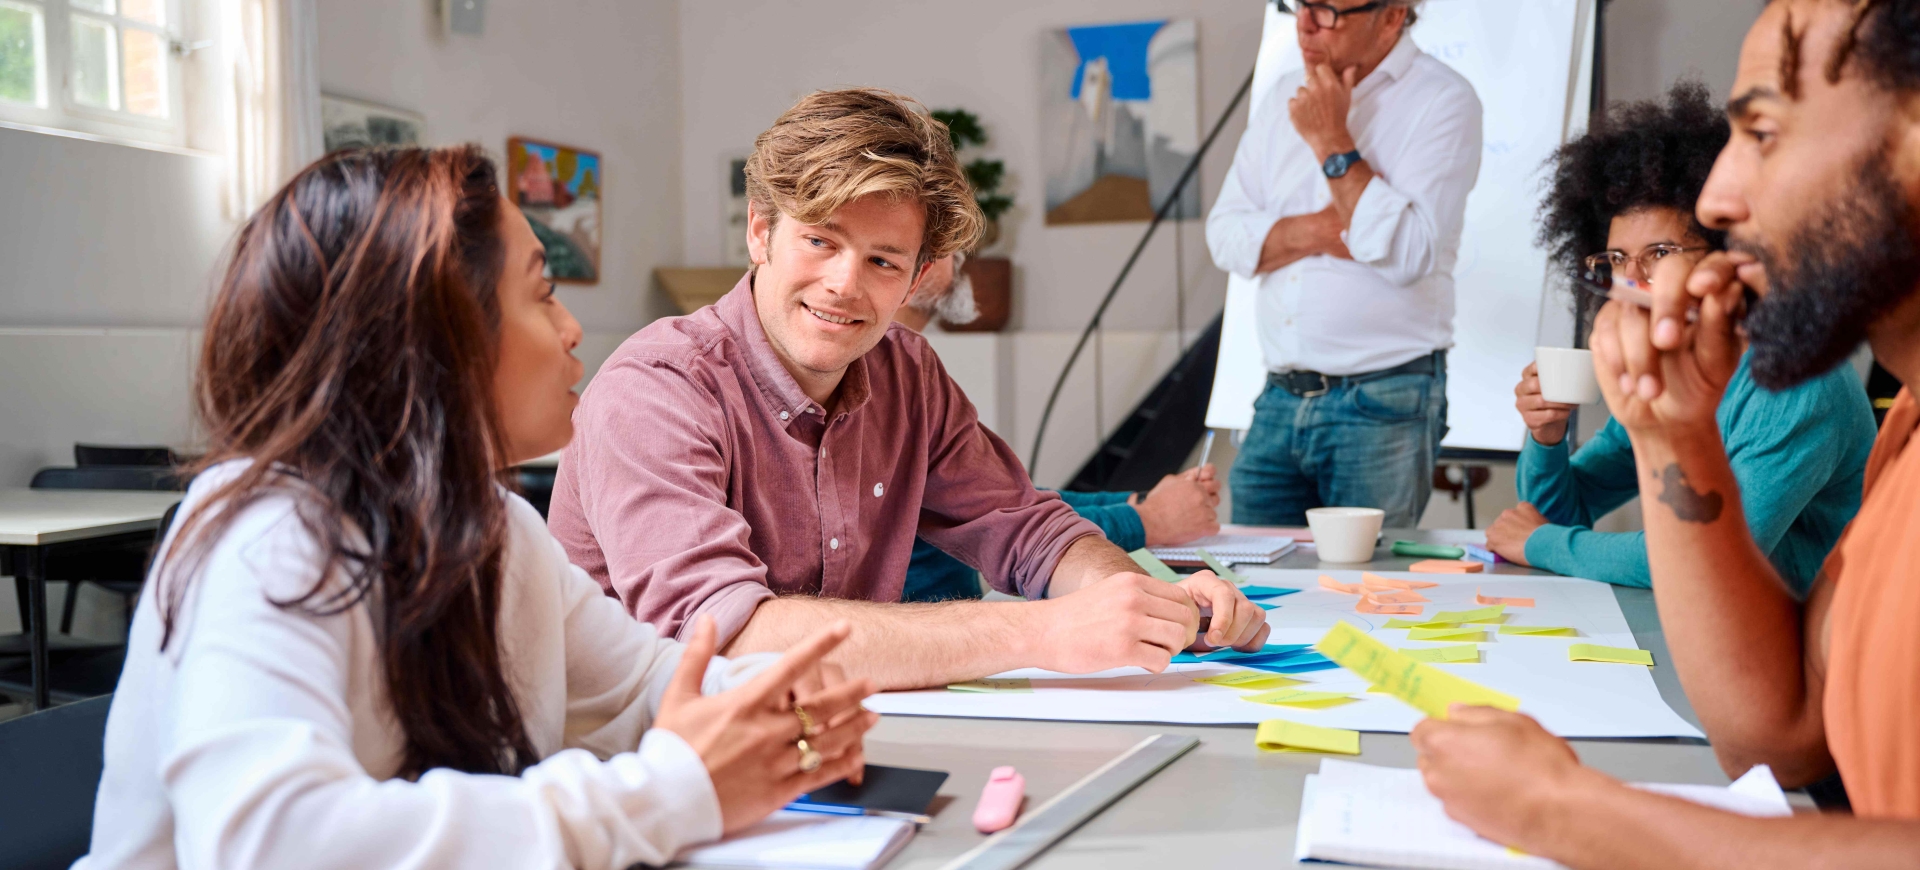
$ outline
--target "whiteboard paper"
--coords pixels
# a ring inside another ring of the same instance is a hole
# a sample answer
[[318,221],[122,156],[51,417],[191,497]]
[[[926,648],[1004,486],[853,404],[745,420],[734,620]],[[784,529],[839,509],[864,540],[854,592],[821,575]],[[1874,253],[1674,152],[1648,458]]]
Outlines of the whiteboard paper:
[[[1536,598],[1536,608],[1509,608],[1505,624],[1568,626],[1579,631],[1579,637],[1503,635],[1488,625],[1489,642],[1480,645],[1482,663],[1433,665],[1520,699],[1520,711],[1536,717],[1547,730],[1564,737],[1704,737],[1663,702],[1646,666],[1568,661],[1567,647],[1575,642],[1637,647],[1610,586],[1590,580],[1546,576],[1417,574],[1375,571],[1383,577],[1434,581],[1440,586],[1418,590],[1429,599],[1421,615],[1476,608],[1475,593]],[[1332,708],[1310,709],[1255,704],[1241,699],[1252,692],[1193,682],[1192,678],[1235,671],[1231,665],[1184,664],[1157,675],[1129,667],[1075,677],[1031,668],[996,675],[1030,679],[1032,694],[967,694],[937,690],[883,693],[868,699],[867,707],[883,714],[1077,721],[1112,721],[1193,724],[1252,724],[1275,718],[1351,730],[1406,733],[1424,717],[1416,710],[1389,696],[1366,693],[1367,683],[1343,669],[1296,675],[1305,690],[1349,692],[1360,701]],[[1357,597],[1320,588],[1316,579],[1324,573],[1343,583],[1359,582],[1361,572],[1241,568],[1253,583],[1300,588],[1305,591],[1272,600],[1281,606],[1266,615],[1273,628],[1269,644],[1316,643],[1337,621],[1348,621],[1397,649],[1447,645],[1407,640],[1407,629],[1385,629],[1389,617],[1355,613]]]

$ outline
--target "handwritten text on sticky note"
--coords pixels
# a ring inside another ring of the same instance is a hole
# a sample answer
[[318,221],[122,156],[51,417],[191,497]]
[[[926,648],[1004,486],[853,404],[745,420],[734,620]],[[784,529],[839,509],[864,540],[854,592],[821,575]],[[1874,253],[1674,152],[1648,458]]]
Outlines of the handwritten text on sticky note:
[[1518,699],[1408,658],[1346,622],[1340,622],[1314,646],[1326,656],[1373,685],[1384,688],[1391,694],[1433,718],[1446,718],[1448,706],[1454,703],[1491,706],[1511,711],[1519,708]]

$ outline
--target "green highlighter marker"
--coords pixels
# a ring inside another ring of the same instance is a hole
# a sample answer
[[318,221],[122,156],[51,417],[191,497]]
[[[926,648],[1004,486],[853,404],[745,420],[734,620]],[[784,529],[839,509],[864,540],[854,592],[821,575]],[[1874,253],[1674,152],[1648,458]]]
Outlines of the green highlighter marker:
[[1466,551],[1459,547],[1431,544],[1424,544],[1411,541],[1401,540],[1393,543],[1391,553],[1396,556],[1444,559],[1461,559],[1466,555]]

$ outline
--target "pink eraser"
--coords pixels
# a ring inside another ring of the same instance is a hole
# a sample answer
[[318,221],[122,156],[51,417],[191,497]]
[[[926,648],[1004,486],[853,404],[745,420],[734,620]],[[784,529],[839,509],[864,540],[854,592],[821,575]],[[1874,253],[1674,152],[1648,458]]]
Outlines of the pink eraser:
[[988,782],[984,788],[972,819],[974,826],[982,833],[994,833],[1011,825],[1017,817],[1024,797],[1024,778],[1011,766],[1001,766],[992,771]]

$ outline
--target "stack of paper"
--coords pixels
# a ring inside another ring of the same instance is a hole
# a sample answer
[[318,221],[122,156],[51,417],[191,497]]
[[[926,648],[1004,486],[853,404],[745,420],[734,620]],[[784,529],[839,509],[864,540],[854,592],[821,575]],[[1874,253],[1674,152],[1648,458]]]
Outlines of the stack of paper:
[[1228,564],[1269,564],[1295,547],[1295,540],[1290,537],[1221,534],[1206,537],[1178,547],[1152,547],[1149,552],[1163,561],[1171,563],[1201,564],[1199,550],[1203,549],[1219,560]]
[[[1391,867],[1473,870],[1505,868],[1562,869],[1558,862],[1516,851],[1475,835],[1470,829],[1446,816],[1440,801],[1428,792],[1418,770],[1378,767],[1327,758],[1316,775],[1309,775],[1304,789],[1294,857],[1296,861],[1314,860]],[[1783,793],[1765,765],[1755,767],[1729,787],[1667,784],[1635,784],[1639,788],[1659,792],[1725,810],[1752,816],[1786,816],[1792,814]]]
[[910,841],[917,829],[913,822],[872,816],[827,816],[811,813],[780,811],[754,826],[713,844],[681,850],[672,866],[723,868],[796,868],[800,870],[866,870],[884,865]]

